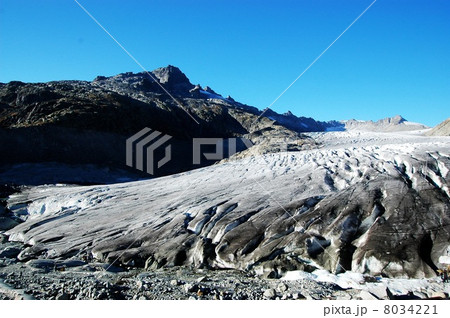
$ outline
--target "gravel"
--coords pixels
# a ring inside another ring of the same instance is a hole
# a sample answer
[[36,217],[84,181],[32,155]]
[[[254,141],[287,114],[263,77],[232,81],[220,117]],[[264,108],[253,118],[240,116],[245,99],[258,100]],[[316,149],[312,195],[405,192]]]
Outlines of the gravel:
[[0,261],[0,289],[0,299],[22,299],[24,295],[33,299],[67,300],[80,299],[223,299],[247,299],[251,300],[262,299],[305,299],[301,296],[305,287],[319,299],[330,299],[335,291],[340,289],[337,285],[312,281],[302,283],[295,281],[282,283],[286,292],[280,293],[280,281],[275,279],[265,279],[248,273],[232,270],[213,271],[188,267],[177,267],[147,271],[140,269],[133,269],[115,273],[105,271],[101,264],[77,266],[71,267],[57,267],[58,262],[49,262],[49,260],[36,260],[26,263],[22,263],[11,259],[8,265],[2,266]]

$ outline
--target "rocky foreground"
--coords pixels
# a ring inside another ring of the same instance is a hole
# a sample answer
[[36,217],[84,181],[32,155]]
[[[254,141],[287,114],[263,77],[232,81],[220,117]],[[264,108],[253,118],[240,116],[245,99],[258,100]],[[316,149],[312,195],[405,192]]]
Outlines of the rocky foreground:
[[318,300],[323,299],[340,300],[415,299],[449,299],[450,284],[445,284],[439,279],[405,280],[393,280],[356,274],[335,276],[321,272],[314,274],[300,274],[293,272],[284,279],[268,279],[246,272],[231,270],[210,270],[184,266],[147,271],[140,269],[123,269],[110,264],[100,263],[88,263],[76,259],[61,261],[48,259],[32,260],[25,263],[18,262],[15,256],[24,247],[13,243],[1,243],[0,248],[0,300],[15,299],[79,300],[84,299],[120,299],[149,300],[162,299],[239,300],[277,299],[286,300]]
[[[276,299],[309,299],[334,298],[339,297],[341,288],[334,284],[326,283],[319,283],[312,280],[300,282],[281,282],[277,280],[266,280],[250,274],[231,270],[213,271],[184,267],[155,270],[150,272],[141,270],[130,270],[126,271],[108,264],[94,263],[87,264],[81,261],[57,262],[50,260],[44,260],[12,265],[12,261],[3,260],[0,265],[10,264],[0,269],[0,299],[57,299],[61,300],[74,299]],[[360,294],[355,290],[354,297]]]

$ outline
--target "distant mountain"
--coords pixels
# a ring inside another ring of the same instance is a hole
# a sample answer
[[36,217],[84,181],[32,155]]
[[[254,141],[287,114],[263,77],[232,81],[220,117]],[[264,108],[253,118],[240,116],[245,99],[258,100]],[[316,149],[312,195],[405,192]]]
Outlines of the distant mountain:
[[327,122],[317,121],[312,118],[306,117],[298,117],[293,114],[289,111],[283,114],[279,114],[274,111],[267,109],[263,112],[263,116],[275,121],[277,123],[284,126],[289,129],[299,132],[317,132],[333,130],[345,130],[345,125],[338,121],[331,121]]
[[353,119],[349,120],[316,121],[315,119],[306,117],[298,117],[289,111],[283,114],[279,114],[269,109],[268,109],[263,112],[263,116],[275,121],[276,123],[296,132],[313,132],[334,131],[357,130],[363,131],[384,132],[409,131],[420,130],[430,128],[422,124],[408,121],[399,115],[392,117],[386,118],[376,121],[365,121]]
[[371,121],[361,121],[353,119],[341,122],[345,125],[345,130],[359,130],[366,131],[383,132],[406,131],[421,130],[429,127],[419,123],[410,122],[405,119],[399,115],[395,115],[397,116],[382,119],[375,122]]
[[450,136],[450,118],[449,118],[444,121],[436,126],[432,129],[426,133],[426,135],[433,136]]

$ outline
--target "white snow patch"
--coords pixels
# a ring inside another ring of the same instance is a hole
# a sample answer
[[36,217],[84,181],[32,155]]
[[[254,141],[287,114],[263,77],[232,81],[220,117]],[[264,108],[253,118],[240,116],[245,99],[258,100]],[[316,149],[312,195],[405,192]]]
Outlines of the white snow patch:
[[209,97],[207,98],[215,99],[219,99],[226,100],[226,99],[219,95],[215,94],[202,90],[200,90],[200,94],[201,93],[205,95]]
[[377,282],[365,282],[364,275],[354,272],[346,272],[341,274],[335,275],[325,270],[317,270],[312,273],[308,273],[301,271],[289,271],[280,279],[289,281],[296,280],[313,280],[319,282],[333,283],[344,289],[352,288],[353,289],[365,290],[379,296],[388,288],[393,295],[406,295],[410,292],[427,290],[431,291],[436,290],[441,290],[442,284],[440,278],[424,279],[383,278],[377,277]]
[[353,272],[346,272],[341,274],[335,275],[325,270],[317,270],[311,273],[307,273],[302,271],[290,271],[285,274],[282,280],[298,280],[309,279],[314,280],[320,282],[324,282],[333,283],[345,289],[350,288],[362,289],[361,285],[364,283],[364,278],[362,274]]
[[360,268],[365,268],[371,272],[380,273],[381,273],[384,267],[384,266],[376,257],[372,256],[369,257],[364,259],[360,266]]
[[440,256],[439,259],[439,263],[444,264],[450,264],[450,256]]

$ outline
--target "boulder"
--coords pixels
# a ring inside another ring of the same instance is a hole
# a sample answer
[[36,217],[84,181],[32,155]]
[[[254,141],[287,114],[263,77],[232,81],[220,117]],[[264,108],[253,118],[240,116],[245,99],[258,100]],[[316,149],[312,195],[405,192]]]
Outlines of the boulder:
[[288,290],[288,286],[284,283],[279,283],[277,287],[277,290],[281,293],[283,293],[287,291]]
[[0,251],[0,258],[16,258],[19,254],[21,251],[21,249],[17,247],[15,247],[9,246],[11,247],[6,247],[6,248]]
[[365,290],[361,290],[357,295],[356,297],[359,299],[364,300],[378,300],[379,298],[375,296],[371,293]]
[[27,262],[26,265],[32,268],[38,269],[42,269],[48,271],[56,269],[56,261],[51,259],[35,259]]
[[449,297],[442,291],[435,291],[431,293],[430,298],[435,299],[446,299]]
[[386,286],[382,284],[377,285],[373,284],[368,284],[368,292],[375,296],[379,299],[388,299],[387,291],[386,290]]
[[266,289],[263,294],[264,298],[269,299],[274,299],[276,297],[276,293],[275,289],[271,288],[267,289]]

